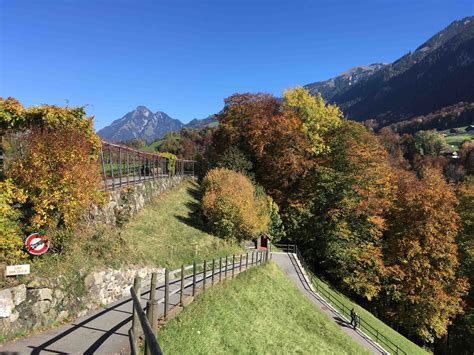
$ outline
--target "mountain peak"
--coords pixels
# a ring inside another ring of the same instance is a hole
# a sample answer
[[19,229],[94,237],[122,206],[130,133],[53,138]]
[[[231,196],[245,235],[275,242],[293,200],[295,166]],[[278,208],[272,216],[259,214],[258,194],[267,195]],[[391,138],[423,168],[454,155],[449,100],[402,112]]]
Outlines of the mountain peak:
[[137,106],[136,110],[131,111],[121,118],[116,120],[106,127],[98,131],[98,135],[104,139],[112,141],[124,141],[135,138],[143,139],[149,143],[158,138],[162,138],[170,131],[179,131],[183,126],[180,120],[171,118],[169,115],[161,111],[154,113],[145,106]]
[[376,122],[378,127],[436,112],[444,107],[449,107],[462,102],[474,102],[474,94],[472,90],[472,83],[474,79],[474,17],[470,16],[453,22],[447,27],[435,34],[421,45],[413,52],[409,52],[390,64],[376,64],[368,66],[358,66],[350,69],[335,78],[306,85],[312,94],[321,93],[325,99],[340,106],[348,117],[359,121],[370,120]]

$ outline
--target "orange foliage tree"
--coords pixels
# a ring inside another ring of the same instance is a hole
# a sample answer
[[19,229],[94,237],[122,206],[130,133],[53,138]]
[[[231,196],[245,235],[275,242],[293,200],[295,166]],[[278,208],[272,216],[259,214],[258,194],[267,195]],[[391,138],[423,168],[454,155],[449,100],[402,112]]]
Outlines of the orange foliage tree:
[[312,248],[321,250],[317,252],[322,258],[322,263],[327,269],[344,287],[369,300],[376,298],[382,289],[386,271],[383,259],[383,234],[387,227],[385,219],[385,215],[392,205],[394,192],[390,179],[392,173],[388,161],[386,152],[375,136],[366,130],[362,124],[344,120],[341,126],[332,131],[331,137],[328,141],[330,151],[323,166],[319,167],[312,184],[308,185],[307,195],[312,197],[311,217],[309,223],[316,235],[305,235],[306,238],[312,240]]
[[25,206],[29,208],[30,228],[36,230],[44,228],[61,226],[70,227],[74,224],[88,206],[99,198],[99,179],[98,152],[100,148],[100,141],[93,128],[91,117],[85,118],[84,108],[64,108],[46,105],[25,108],[13,98],[0,99],[0,124],[1,132],[7,144],[5,174],[13,183],[24,191],[27,197]]
[[386,265],[390,273],[386,287],[386,293],[390,300],[388,307],[391,318],[410,332],[429,342],[446,334],[447,327],[452,321],[453,317],[462,312],[462,296],[466,293],[467,283],[465,279],[457,275],[459,264],[455,239],[458,232],[459,217],[456,211],[457,199],[451,186],[446,183],[438,169],[426,168],[420,180],[412,172],[398,171],[394,176],[394,184],[398,187],[395,203],[389,214],[389,227],[386,234],[387,242],[385,250]]

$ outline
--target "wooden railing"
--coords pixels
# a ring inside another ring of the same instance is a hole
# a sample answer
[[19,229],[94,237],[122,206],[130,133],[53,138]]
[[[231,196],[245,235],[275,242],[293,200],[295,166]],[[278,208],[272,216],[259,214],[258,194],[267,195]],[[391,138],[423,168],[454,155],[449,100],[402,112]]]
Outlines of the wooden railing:
[[[170,309],[170,297],[179,293],[179,307],[183,306],[185,301],[184,297],[185,289],[190,289],[190,295],[191,299],[196,295],[199,290],[203,291],[217,283],[228,278],[234,278],[236,274],[263,263],[269,259],[269,250],[265,251],[254,251],[244,254],[228,256],[224,258],[214,259],[211,261],[205,260],[201,263],[197,264],[196,262],[188,266],[183,265],[178,269],[170,271],[165,268],[164,289],[164,297],[157,300],[157,273],[151,274],[150,294],[145,311],[142,307],[139,297],[141,294],[141,278],[136,276],[133,287],[130,290],[133,303],[133,317],[132,326],[129,332],[130,348],[132,354],[137,354],[139,347],[139,336],[143,333],[144,341],[145,354],[160,355],[162,352],[156,337],[158,328],[158,318],[165,320],[168,318]],[[179,274],[181,276],[172,280],[173,285],[180,285],[174,290],[170,292],[170,274],[175,275]],[[159,317],[159,303],[164,305],[162,317]]]

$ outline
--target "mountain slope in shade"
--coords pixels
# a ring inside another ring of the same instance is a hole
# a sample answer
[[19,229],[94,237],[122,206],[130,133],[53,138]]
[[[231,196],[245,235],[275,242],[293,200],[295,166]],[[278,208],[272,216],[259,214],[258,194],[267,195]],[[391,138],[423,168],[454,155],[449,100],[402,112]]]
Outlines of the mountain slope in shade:
[[365,70],[361,72],[355,71],[357,78],[356,82],[345,79],[348,75],[342,76],[332,79],[336,87],[331,90],[325,89],[330,81],[306,85],[310,90],[315,88],[319,92],[329,101],[338,104],[349,118],[361,121],[371,119],[380,127],[413,117],[423,115],[460,102],[474,102],[474,17],[467,17],[461,20],[456,21],[421,45],[412,53],[408,53],[393,63],[375,68],[369,73]]
[[385,64],[380,63],[377,63],[366,66],[357,66],[352,68],[336,77],[327,80],[305,85],[312,95],[319,93],[325,98],[325,100],[331,101],[334,96],[346,90],[351,86],[356,84],[358,82],[366,79],[385,66]]
[[124,141],[135,138],[142,139],[148,142],[151,142],[158,138],[162,138],[167,133],[171,131],[179,131],[184,125],[180,120],[171,118],[170,116],[163,112],[159,111],[154,113],[144,106],[138,106],[135,110],[131,111],[121,118],[113,122],[108,126],[98,131],[98,135],[105,140],[114,141]]

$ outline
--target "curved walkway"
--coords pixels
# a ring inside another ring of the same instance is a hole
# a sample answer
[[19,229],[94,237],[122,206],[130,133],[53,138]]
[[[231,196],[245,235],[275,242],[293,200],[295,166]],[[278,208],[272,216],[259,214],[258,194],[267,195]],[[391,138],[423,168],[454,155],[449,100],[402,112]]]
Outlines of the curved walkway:
[[309,283],[304,270],[299,261],[294,254],[288,253],[277,253],[273,252],[271,258],[288,276],[296,285],[300,291],[306,295],[317,308],[331,319],[347,334],[355,341],[374,354],[389,354],[385,350],[359,330],[354,330],[347,319],[338,312],[320,296],[312,290]]
[[[117,301],[91,314],[79,318],[68,324],[20,339],[0,345],[0,354],[130,354],[128,333],[132,323],[132,301],[129,297]],[[170,306],[167,314],[171,315],[179,310],[180,290],[180,278],[170,279]],[[192,275],[187,275],[185,279],[185,285],[183,295],[185,305],[192,300]],[[147,291],[141,293],[141,304],[144,309],[149,296],[149,276],[141,287]],[[202,272],[197,275],[196,283],[197,287],[196,293],[201,292],[204,277]],[[239,272],[239,263],[229,264],[227,269],[230,278],[232,267],[236,276]],[[158,299],[164,298],[164,284],[157,286],[157,295]],[[212,272],[206,272],[206,285],[211,288]],[[164,314],[164,303],[159,303],[159,318]],[[218,272],[214,271],[215,283],[219,281]],[[222,272],[226,271],[224,266]]]

